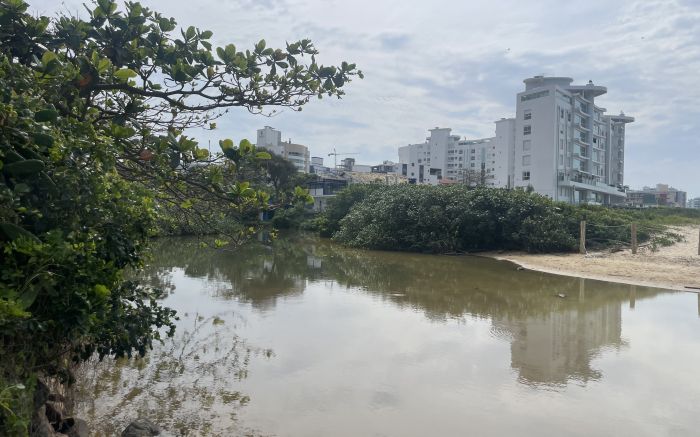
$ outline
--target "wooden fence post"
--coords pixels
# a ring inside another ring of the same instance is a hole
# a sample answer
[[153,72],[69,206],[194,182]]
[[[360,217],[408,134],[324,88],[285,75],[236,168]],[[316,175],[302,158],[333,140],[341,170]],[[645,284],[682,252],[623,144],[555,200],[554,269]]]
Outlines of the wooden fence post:
[[582,255],[586,253],[586,221],[584,220],[580,222],[580,242],[579,251]]
[[637,224],[632,222],[631,227],[631,246],[632,254],[637,254],[638,245],[637,240]]

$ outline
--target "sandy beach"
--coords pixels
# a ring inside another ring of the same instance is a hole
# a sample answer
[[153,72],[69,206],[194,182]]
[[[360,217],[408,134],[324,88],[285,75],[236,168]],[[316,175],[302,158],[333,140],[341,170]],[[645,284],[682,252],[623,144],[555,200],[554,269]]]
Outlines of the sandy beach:
[[482,255],[497,259],[510,261],[528,269],[550,273],[616,282],[695,292],[700,292],[700,255],[698,255],[698,226],[671,227],[684,236],[685,240],[668,247],[663,247],[654,252],[643,246],[634,256],[629,249],[614,253],[606,252],[590,252],[586,254],[530,254],[522,252],[505,252],[501,253],[491,252]]

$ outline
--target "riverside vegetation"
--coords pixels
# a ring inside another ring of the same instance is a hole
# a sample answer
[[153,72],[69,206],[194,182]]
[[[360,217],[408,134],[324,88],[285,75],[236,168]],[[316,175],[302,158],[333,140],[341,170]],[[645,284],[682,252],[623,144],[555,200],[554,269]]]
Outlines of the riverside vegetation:
[[330,201],[326,210],[315,222],[322,235],[352,247],[375,249],[441,253],[495,250],[522,250],[530,252],[566,252],[578,249],[579,227],[581,220],[586,220],[588,246],[594,248],[619,247],[630,243],[630,224],[634,222],[639,225],[638,240],[652,246],[672,244],[681,237],[666,226],[677,224],[700,224],[700,211],[667,209],[627,210],[598,206],[575,206],[553,201],[546,197],[526,191],[458,186],[421,186],[404,184],[391,186],[369,185],[352,185]]
[[346,83],[363,74],[351,63],[328,67],[317,62],[318,52],[309,40],[288,43],[283,49],[269,48],[263,39],[248,50],[229,45],[214,48],[211,31],[188,27],[179,29],[174,20],[131,1],[120,8],[114,0],[99,0],[87,7],[87,18],[65,15],[52,18],[32,14],[22,0],[0,0],[0,358],[0,435],[67,432],[74,422],[64,420],[66,412],[48,417],[46,393],[35,397],[35,389],[48,379],[70,386],[74,379],[73,366],[93,356],[101,358],[143,355],[165,335],[173,335],[175,312],[160,305],[161,291],[144,283],[126,280],[142,267],[149,238],[160,230],[169,233],[200,232],[204,229],[224,235],[216,244],[235,244],[246,240],[260,228],[257,218],[260,211],[308,199],[307,192],[296,188],[280,192],[278,185],[250,176],[271,173],[271,156],[242,139],[237,145],[230,139],[220,140],[221,152],[212,156],[183,132],[192,128],[216,129],[215,119],[233,108],[268,114],[280,106],[299,111],[311,98],[342,97]]

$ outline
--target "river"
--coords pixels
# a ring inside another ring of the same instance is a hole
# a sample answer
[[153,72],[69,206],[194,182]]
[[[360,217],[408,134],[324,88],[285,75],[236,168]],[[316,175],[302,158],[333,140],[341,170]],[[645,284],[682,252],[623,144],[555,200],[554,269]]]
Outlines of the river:
[[79,372],[76,415],[87,420],[98,435],[114,435],[139,415],[154,419],[169,435],[332,436],[692,436],[700,434],[700,303],[698,295],[517,270],[511,263],[479,258],[349,250],[308,235],[281,238],[271,247],[257,245],[230,252],[201,249],[195,239],[177,238],[156,240],[143,280],[170,290],[164,304],[177,310],[180,317],[175,338],[159,345],[143,359],[91,362]]

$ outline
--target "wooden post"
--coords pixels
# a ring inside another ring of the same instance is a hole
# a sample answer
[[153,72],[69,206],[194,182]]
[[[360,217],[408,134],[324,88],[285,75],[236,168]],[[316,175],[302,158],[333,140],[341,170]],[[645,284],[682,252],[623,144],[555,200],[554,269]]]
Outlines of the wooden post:
[[582,255],[586,253],[586,221],[584,220],[580,222],[580,242],[579,251]]
[[585,301],[585,279],[583,278],[579,278],[579,302],[582,303]]
[[635,309],[636,300],[636,296],[637,286],[635,285],[631,285],[630,288],[630,297],[629,308],[633,310],[634,309]]
[[700,255],[700,229],[699,232],[698,247],[698,255]]
[[637,238],[637,224],[632,222],[631,227],[631,246],[632,254],[637,254],[638,247]]

